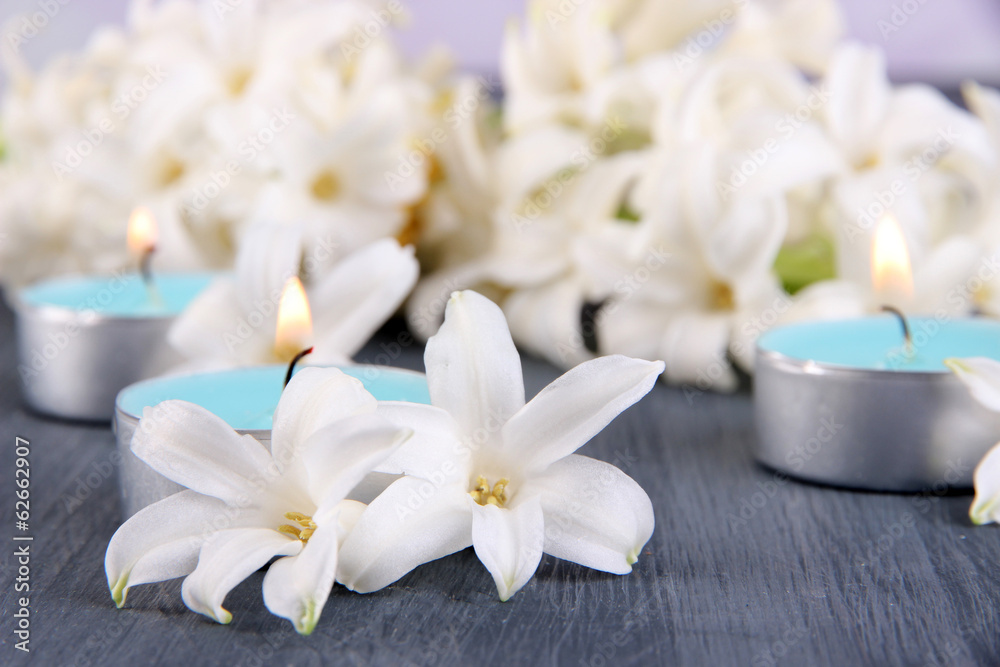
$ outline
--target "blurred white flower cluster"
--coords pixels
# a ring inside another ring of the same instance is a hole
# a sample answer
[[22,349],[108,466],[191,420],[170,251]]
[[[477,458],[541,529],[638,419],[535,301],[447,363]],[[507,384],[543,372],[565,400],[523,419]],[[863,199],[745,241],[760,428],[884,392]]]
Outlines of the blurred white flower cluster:
[[463,225],[437,242],[449,251],[410,299],[411,326],[427,335],[436,328],[448,293],[459,288],[478,288],[502,303],[517,343],[564,368],[599,353],[665,360],[667,380],[696,389],[732,389],[739,381],[733,364],[750,371],[754,339],[773,324],[804,318],[853,316],[878,309],[881,300],[871,287],[870,258],[874,228],[888,212],[901,224],[914,267],[914,293],[905,310],[944,317],[975,310],[1000,313],[1000,296],[988,288],[1000,265],[992,256],[1000,239],[1000,94],[971,84],[965,89],[970,114],[927,85],[890,86],[879,51],[841,41],[841,17],[833,0],[533,0],[524,25],[509,25],[503,52],[503,127],[500,141],[487,122],[465,130],[461,150],[438,156],[445,180],[434,188],[429,228],[441,231],[452,218]]
[[305,248],[329,264],[376,239],[407,234],[413,205],[426,195],[427,169],[415,169],[390,182],[385,176],[411,148],[411,139],[424,133],[434,91],[397,53],[390,38],[391,26],[406,17],[400,0],[367,3],[361,0],[169,0],[162,2],[139,0],[132,3],[126,29],[106,28],[94,34],[83,52],[55,59],[42,72],[31,73],[9,48],[5,55],[11,80],[0,121],[4,154],[0,174],[0,280],[14,285],[57,273],[110,271],[130,264],[124,239],[129,212],[140,203],[154,211],[161,229],[156,264],[160,270],[231,266],[243,230],[258,222],[293,222],[305,228]]
[[436,332],[452,291],[475,288],[502,305],[517,343],[565,368],[601,353],[665,360],[667,380],[701,390],[735,388],[738,366],[750,372],[755,337],[774,324],[805,318],[854,316],[877,309],[882,301],[870,278],[872,237],[879,222],[890,213],[902,228],[913,266],[913,295],[902,305],[909,314],[1000,313],[1000,290],[991,289],[1000,251],[1000,93],[968,83],[965,111],[929,85],[891,86],[880,51],[844,41],[836,0],[529,0],[527,21],[507,26],[500,76],[452,78],[442,58],[409,68],[392,47],[390,26],[403,18],[402,0],[166,0],[136,0],[126,29],[97,33],[83,54],[56,61],[36,76],[7,54],[13,81],[0,120],[5,154],[0,170],[0,279],[10,285],[53,273],[110,271],[127,264],[124,222],[135,205],[152,207],[162,226],[157,262],[161,268],[228,267],[245,229],[257,223],[293,223],[303,230],[303,249],[331,267],[347,255],[385,236],[416,244],[424,276],[407,304],[410,326],[424,338]]

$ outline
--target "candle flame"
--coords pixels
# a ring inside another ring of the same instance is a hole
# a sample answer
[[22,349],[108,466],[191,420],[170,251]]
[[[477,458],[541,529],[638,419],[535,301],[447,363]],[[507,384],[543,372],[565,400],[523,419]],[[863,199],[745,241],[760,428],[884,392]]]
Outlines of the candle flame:
[[138,256],[146,254],[154,250],[158,239],[158,230],[154,215],[148,208],[140,206],[134,209],[129,219],[127,230],[127,240],[129,251]]
[[911,265],[905,238],[898,222],[893,216],[887,215],[880,220],[876,229],[872,250],[872,278],[874,287],[883,304],[896,306],[911,301],[913,294],[913,282]]
[[299,353],[311,346],[312,333],[312,318],[308,299],[303,286],[298,277],[292,277],[286,283],[283,289],[278,308],[278,319],[275,340],[275,354],[280,360],[288,362]]

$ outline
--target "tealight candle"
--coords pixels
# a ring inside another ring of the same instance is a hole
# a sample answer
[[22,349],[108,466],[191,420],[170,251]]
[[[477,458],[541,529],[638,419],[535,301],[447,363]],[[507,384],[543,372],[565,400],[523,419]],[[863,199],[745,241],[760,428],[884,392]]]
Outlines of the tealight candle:
[[160,374],[182,360],[165,342],[166,334],[174,319],[213,279],[211,274],[160,274],[153,277],[148,273],[149,259],[156,243],[155,225],[150,213],[138,208],[129,223],[130,248],[139,258],[145,275],[120,273],[106,277],[62,277],[35,284],[10,295],[10,304],[15,313],[19,356],[18,372],[27,404],[37,412],[61,418],[106,421],[111,419],[117,392],[133,382]]
[[971,487],[974,466],[1000,438],[1000,416],[981,407],[943,363],[949,357],[985,357],[1000,359],[1000,323],[984,319],[906,318],[902,313],[911,299],[909,264],[902,235],[881,226],[877,232],[873,261],[875,290],[882,302],[892,307],[897,315],[795,324],[764,333],[757,342],[754,395],[757,432],[756,457],[767,466],[806,480],[842,486],[888,491],[941,491],[948,487]]
[[758,342],[754,394],[757,429],[757,458],[772,468],[809,480],[843,486],[892,491],[912,491],[971,486],[973,468],[1000,437],[1000,416],[983,408],[942,362],[949,357],[983,356],[1000,360],[1000,323],[983,320],[938,321],[931,319],[911,319],[915,352],[909,357],[904,350],[899,324],[894,317],[886,316],[852,320],[804,323],[780,328],[764,334]]
[[[281,364],[149,379],[126,387],[117,397],[114,426],[121,465],[119,474],[123,512],[126,518],[148,505],[181,490],[179,486],[161,476],[132,454],[130,444],[144,409],[172,399],[185,400],[199,405],[220,417],[241,434],[249,434],[269,446],[272,417],[281,395],[287,368]],[[376,399],[430,404],[430,400],[425,375],[417,372],[387,367],[360,365],[341,367],[345,373],[360,380]]]
[[[313,333],[311,311],[305,290],[297,276],[286,281],[279,303],[274,340],[275,355],[287,361],[289,365],[266,365],[151,379],[125,388],[117,397],[114,424],[121,465],[119,477],[123,509],[126,518],[150,504],[178,492],[182,488],[150,468],[131,452],[131,440],[145,409],[169,400],[182,400],[199,405],[221,418],[241,434],[249,434],[266,446],[270,445],[272,420],[284,388],[290,380],[298,363],[312,352]],[[360,365],[340,367],[343,372],[361,381],[377,400],[431,403],[425,374],[382,366]]]

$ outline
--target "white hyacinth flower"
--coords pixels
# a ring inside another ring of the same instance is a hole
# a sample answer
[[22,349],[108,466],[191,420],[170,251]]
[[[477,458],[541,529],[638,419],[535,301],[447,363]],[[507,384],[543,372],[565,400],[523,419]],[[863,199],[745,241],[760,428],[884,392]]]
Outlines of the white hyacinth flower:
[[186,606],[221,623],[229,623],[233,615],[221,606],[229,590],[276,557],[263,580],[263,596],[269,611],[292,621],[297,631],[307,635],[314,629],[334,583],[339,543],[364,506],[346,496],[411,434],[376,415],[376,402],[360,382],[335,369],[304,369],[287,385],[275,414],[270,450],[249,435],[240,436],[221,419],[194,404],[171,400],[145,411],[132,443],[132,451],[153,469],[187,489],[142,509],[117,530],[108,547],[105,566],[109,587],[119,608],[124,604],[129,587],[186,576],[181,592]]
[[[238,256],[235,276],[219,278],[191,303],[173,325],[168,335],[169,342],[190,359],[189,368],[197,368],[277,363],[286,363],[291,360],[275,344],[278,303],[288,278],[298,275],[300,264],[311,265],[314,255],[325,252],[321,245],[303,257],[302,235],[294,226],[264,225],[247,232]],[[347,363],[404,301],[418,278],[419,268],[412,247],[402,248],[395,239],[384,239],[364,247],[343,259],[329,271],[314,279],[308,290],[313,318],[314,353],[308,358],[310,363],[331,365]]]
[[573,453],[651,389],[664,364],[614,356],[589,361],[571,370],[526,403],[520,361],[500,308],[474,291],[456,292],[448,304],[444,326],[428,343],[425,356],[432,406],[393,402],[380,403],[379,413],[394,423],[411,425],[416,436],[380,469],[384,472],[406,473],[370,504],[342,546],[338,580],[353,590],[366,593],[387,586],[417,566],[471,546],[493,577],[501,599],[506,601],[533,576],[543,552],[607,572],[628,574],[653,531],[654,519],[651,501],[639,485],[615,466]]

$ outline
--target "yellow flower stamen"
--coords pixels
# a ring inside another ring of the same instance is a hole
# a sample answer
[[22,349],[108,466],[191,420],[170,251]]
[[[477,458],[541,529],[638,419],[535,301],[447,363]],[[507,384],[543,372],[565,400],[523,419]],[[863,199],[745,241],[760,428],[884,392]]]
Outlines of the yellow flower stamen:
[[290,535],[296,539],[299,539],[301,534],[301,530],[293,526],[285,524],[286,525],[281,525],[277,528],[278,532]]
[[280,525],[277,530],[282,533],[287,534],[306,543],[318,527],[311,517],[299,512],[286,512],[284,517],[299,524],[298,527],[287,524]]
[[318,174],[311,184],[310,189],[313,196],[317,199],[324,201],[332,201],[336,199],[341,190],[341,184],[336,173],[329,169],[327,169]]
[[510,483],[508,479],[504,478],[499,480],[491,487],[485,476],[480,475],[477,479],[475,488],[469,492],[471,497],[480,505],[493,505],[503,508],[508,498],[505,487]]
[[709,305],[712,310],[719,311],[732,311],[735,307],[735,296],[732,289],[728,284],[717,281],[712,281],[709,288]]

